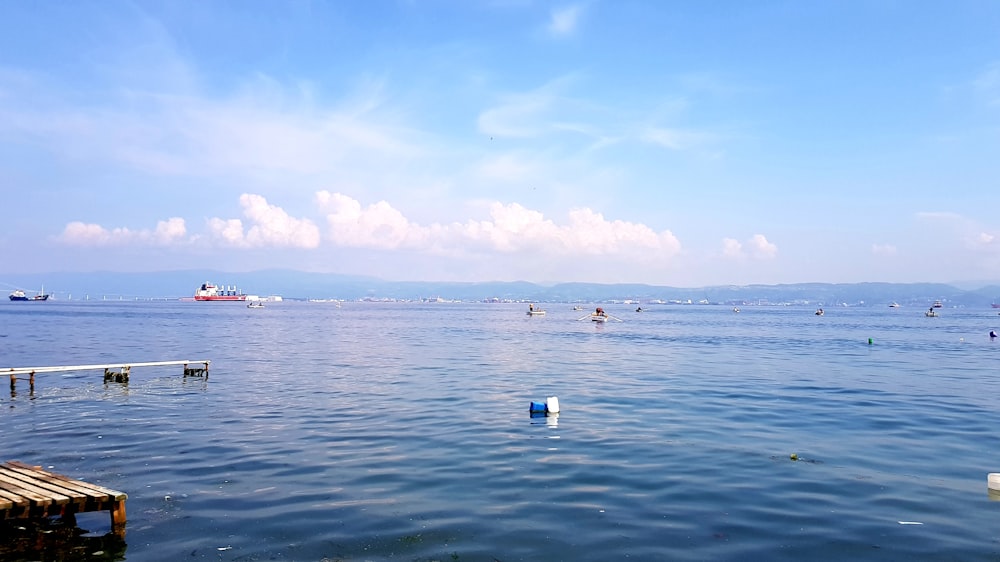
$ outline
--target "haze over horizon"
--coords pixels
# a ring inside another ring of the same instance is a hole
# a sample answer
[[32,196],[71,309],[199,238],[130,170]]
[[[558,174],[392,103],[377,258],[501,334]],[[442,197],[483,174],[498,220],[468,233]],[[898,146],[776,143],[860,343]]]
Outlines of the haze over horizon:
[[295,269],[418,281],[497,281],[633,283],[680,287],[813,282],[967,283],[953,280],[1000,279],[1000,33],[1000,4],[967,0],[955,2],[702,3],[500,0],[464,3],[430,1],[247,3],[109,2],[0,5],[0,167],[5,203],[0,209],[0,275],[53,272]]

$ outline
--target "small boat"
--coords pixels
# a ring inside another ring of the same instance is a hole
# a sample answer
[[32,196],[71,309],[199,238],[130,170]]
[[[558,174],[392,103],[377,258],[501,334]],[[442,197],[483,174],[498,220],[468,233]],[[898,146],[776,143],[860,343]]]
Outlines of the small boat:
[[734,313],[738,313],[740,312],[740,308],[738,307],[734,307],[733,310]]
[[533,304],[530,304],[527,313],[528,316],[541,316],[546,314],[546,311],[541,309],[535,308]]
[[246,304],[247,308],[263,308],[264,306],[263,302],[259,301],[253,301]]
[[930,309],[924,313],[926,317],[937,317],[940,315],[932,308]]
[[893,302],[887,306],[889,306],[891,308],[899,308],[900,306],[897,302]]
[[591,313],[591,321],[596,322],[603,323],[608,321],[608,316],[605,314]]
[[932,308],[941,308],[944,306],[943,305],[942,301],[938,300],[936,300],[932,306]]
[[821,308],[820,308],[815,311],[815,315],[819,316],[823,316],[824,314],[824,310]]
[[[580,306],[574,306],[573,309],[575,311],[579,311],[584,309]],[[1000,308],[1000,306],[995,307],[998,308]]]

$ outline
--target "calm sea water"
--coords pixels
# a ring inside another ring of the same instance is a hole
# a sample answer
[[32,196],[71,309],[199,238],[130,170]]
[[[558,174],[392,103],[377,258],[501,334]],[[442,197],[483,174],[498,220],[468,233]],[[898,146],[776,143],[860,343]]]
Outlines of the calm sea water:
[[[0,454],[129,493],[126,544],[102,556],[132,560],[720,560],[996,560],[1000,555],[1000,505],[987,492],[987,473],[1000,471],[1000,340],[989,341],[989,329],[1000,329],[1000,317],[992,310],[942,310],[939,318],[925,318],[921,308],[837,308],[818,318],[805,308],[693,306],[604,307],[622,321],[595,326],[566,304],[548,304],[546,317],[526,317],[525,306],[488,304],[274,303],[256,311],[231,302],[61,302],[0,304],[0,367],[210,358],[209,380],[182,377],[180,367],[135,368],[128,384],[104,383],[98,371],[38,375],[33,395],[23,377],[0,411]],[[563,411],[557,416],[531,418],[527,405],[557,395]],[[79,517],[91,537],[109,532],[108,516],[103,513]]]

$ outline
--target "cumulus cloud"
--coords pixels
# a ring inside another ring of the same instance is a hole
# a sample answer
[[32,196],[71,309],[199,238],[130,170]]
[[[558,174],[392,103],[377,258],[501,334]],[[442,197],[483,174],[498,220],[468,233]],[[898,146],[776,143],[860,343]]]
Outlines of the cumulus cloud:
[[557,36],[562,36],[571,34],[576,28],[581,14],[581,6],[569,6],[558,9],[552,11],[548,28],[550,33]]
[[216,239],[237,247],[284,247],[315,248],[319,246],[320,236],[318,227],[309,219],[299,219],[292,217],[280,207],[269,204],[263,196],[252,194],[243,194],[240,198],[240,205],[251,226],[245,232],[242,220],[213,218],[208,222],[209,230]]
[[98,224],[75,221],[67,224],[58,239],[62,243],[69,245],[87,247],[138,245],[157,246],[165,246],[184,241],[187,233],[184,219],[176,217],[163,221],[159,221],[153,230],[146,229],[134,230],[124,227],[108,229]]
[[765,236],[760,234],[756,234],[748,241],[748,245],[753,256],[758,258],[769,259],[774,258],[777,253],[777,246],[767,240]]
[[[239,200],[244,218],[212,218],[207,221],[208,238],[222,245],[239,248],[293,248],[316,249],[325,241],[328,246],[441,255],[486,257],[526,252],[541,258],[603,257],[619,260],[633,260],[638,257],[668,259],[680,253],[682,244],[669,230],[657,231],[644,224],[609,219],[589,208],[576,208],[568,211],[565,220],[558,222],[540,212],[515,203],[492,202],[488,208],[488,217],[461,222],[421,224],[412,221],[385,200],[366,205],[344,194],[320,190],[315,196],[316,205],[324,215],[326,226],[323,232],[308,218],[296,218],[258,194],[242,194]],[[126,228],[107,229],[97,224],[74,222],[67,225],[60,238],[63,243],[81,246],[102,246],[136,244],[165,245],[190,242],[183,218],[172,218],[158,223],[155,229],[134,231]],[[756,254],[774,252],[761,236],[747,242],[746,250]]]
[[330,240],[336,245],[364,248],[391,249],[405,248],[420,251],[459,253],[469,251],[510,253],[520,251],[529,251],[549,255],[631,255],[637,252],[654,252],[663,258],[678,254],[682,245],[670,231],[657,232],[645,225],[617,220],[607,220],[601,214],[585,208],[570,210],[567,224],[559,225],[538,211],[528,209],[517,203],[505,204],[495,202],[490,205],[489,219],[446,224],[436,223],[425,226],[409,221],[402,213],[384,201],[363,207],[357,200],[342,194],[323,191],[316,194],[320,207],[328,212],[327,221]]
[[334,244],[349,247],[392,249],[403,247],[416,247],[426,236],[427,230],[411,222],[387,202],[381,201],[363,208],[360,202],[342,194],[322,191],[315,195],[320,208],[329,211],[326,216],[330,238]]
[[776,257],[778,249],[776,245],[768,241],[764,235],[760,234],[756,234],[742,243],[734,238],[724,238],[722,242],[722,255],[727,258],[736,259],[745,259],[749,258],[758,259],[771,259]]
[[730,238],[723,238],[723,246],[722,255],[728,258],[738,258],[742,256],[742,245],[738,240]]

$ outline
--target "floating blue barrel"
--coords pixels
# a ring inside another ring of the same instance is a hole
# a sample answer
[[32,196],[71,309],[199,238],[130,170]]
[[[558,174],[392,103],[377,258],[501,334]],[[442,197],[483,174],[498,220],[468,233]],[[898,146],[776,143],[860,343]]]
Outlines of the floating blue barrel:
[[540,402],[530,401],[529,413],[545,413],[547,408],[545,402]]

